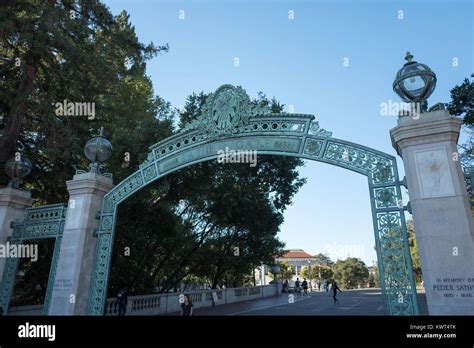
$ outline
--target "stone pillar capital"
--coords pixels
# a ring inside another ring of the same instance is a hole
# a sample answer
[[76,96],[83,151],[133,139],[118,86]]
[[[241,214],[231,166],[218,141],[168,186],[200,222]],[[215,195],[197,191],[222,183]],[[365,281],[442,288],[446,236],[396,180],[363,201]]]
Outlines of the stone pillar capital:
[[18,189],[10,187],[6,187],[1,189],[0,190],[0,207],[10,207],[19,209],[23,209],[32,206],[33,200],[31,197],[31,191],[27,190]]
[[113,188],[113,183],[112,179],[103,176],[96,173],[87,173],[83,174],[78,174],[73,177],[73,179],[66,182],[68,191],[70,195],[93,194],[102,197]]
[[397,126],[391,129],[390,133],[393,146],[401,157],[403,157],[403,149],[409,146],[425,144],[446,141],[457,143],[461,127],[462,119],[451,117],[447,110],[437,110],[437,111],[422,113],[417,116],[407,116],[399,117]]

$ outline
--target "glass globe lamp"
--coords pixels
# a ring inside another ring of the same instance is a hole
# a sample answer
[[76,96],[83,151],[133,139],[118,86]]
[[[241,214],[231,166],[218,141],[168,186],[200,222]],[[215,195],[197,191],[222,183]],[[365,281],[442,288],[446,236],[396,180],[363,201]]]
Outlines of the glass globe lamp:
[[11,159],[5,163],[5,172],[11,179],[8,185],[9,187],[18,188],[21,182],[21,179],[25,177],[30,173],[32,169],[32,165],[31,161],[27,158],[22,155],[18,161],[16,158]]
[[426,101],[433,92],[436,86],[437,79],[435,74],[427,65],[413,61],[413,56],[408,51],[405,58],[407,62],[397,73],[393,85],[394,92],[398,94],[403,101],[413,103],[420,103],[422,111],[427,111],[427,103]]
[[91,163],[91,172],[97,172],[99,164],[105,162],[111,155],[113,149],[112,145],[109,140],[103,137],[103,129],[101,129],[100,135],[89,140],[86,144],[84,148],[84,153]]

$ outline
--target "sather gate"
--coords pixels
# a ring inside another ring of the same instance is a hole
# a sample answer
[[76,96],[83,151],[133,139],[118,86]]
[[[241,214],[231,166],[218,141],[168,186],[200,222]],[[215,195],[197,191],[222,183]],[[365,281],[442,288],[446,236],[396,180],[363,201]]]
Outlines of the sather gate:
[[259,155],[271,155],[290,156],[332,164],[366,176],[368,181],[379,272],[386,314],[394,315],[418,315],[417,297],[408,243],[407,232],[402,201],[401,186],[406,186],[399,178],[395,157],[361,145],[333,138],[332,133],[321,128],[313,115],[304,114],[272,113],[269,109],[253,105],[245,91],[240,87],[224,84],[208,97],[200,116],[175,135],[151,146],[147,160],[142,163],[139,169],[105,195],[101,209],[96,254],[92,278],[91,291],[88,313],[92,315],[103,315],[105,305],[116,222],[118,205],[143,187],[177,170],[202,162],[216,159],[219,151],[227,147],[234,150],[256,150]]

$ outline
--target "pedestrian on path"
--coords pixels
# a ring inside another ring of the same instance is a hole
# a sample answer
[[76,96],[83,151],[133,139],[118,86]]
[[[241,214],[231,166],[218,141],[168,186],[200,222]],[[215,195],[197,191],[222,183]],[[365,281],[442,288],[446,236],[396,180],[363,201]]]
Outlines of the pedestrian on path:
[[295,280],[295,285],[294,287],[295,291],[298,295],[301,294],[300,286],[300,282],[298,277],[296,281]]
[[118,311],[118,315],[120,316],[124,316],[126,312],[126,310],[128,299],[128,294],[126,286],[119,291],[117,295]]
[[181,305],[181,316],[193,316],[193,305],[189,295],[187,294],[185,294],[183,303]]
[[285,280],[283,284],[283,293],[288,293],[288,287],[289,283],[288,285],[288,280]]
[[305,277],[302,283],[302,286],[305,296],[309,295],[308,294],[308,281],[307,283],[306,279]]
[[339,303],[338,302],[338,299],[336,297],[338,289],[340,293],[341,292],[343,291],[338,287],[338,286],[336,282],[337,281],[333,281],[333,283],[331,289],[333,293],[333,299],[335,304]]

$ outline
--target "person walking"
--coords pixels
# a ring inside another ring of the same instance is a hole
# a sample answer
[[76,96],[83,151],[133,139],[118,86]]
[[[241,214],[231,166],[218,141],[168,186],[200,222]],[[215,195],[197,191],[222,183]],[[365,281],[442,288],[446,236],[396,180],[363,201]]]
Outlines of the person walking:
[[342,292],[342,291],[338,286],[336,282],[337,281],[333,281],[331,288],[331,289],[333,293],[333,299],[335,304],[337,304],[339,300],[336,298],[337,292],[337,291]]
[[193,316],[193,305],[189,295],[187,294],[185,294],[183,303],[181,305],[181,310],[180,315],[183,316]]
[[302,285],[303,291],[305,296],[308,296],[308,281],[307,283],[306,279],[305,277],[302,283]]
[[120,316],[124,316],[126,312],[126,309],[128,301],[128,297],[127,288],[125,287],[120,290],[119,291],[117,295],[118,311],[118,315]]
[[294,288],[296,293],[299,294],[300,294],[300,282],[298,277],[295,282],[295,284]]
[[283,291],[281,292],[286,293],[288,293],[288,287],[289,283],[288,285],[288,280],[286,279],[283,284]]

